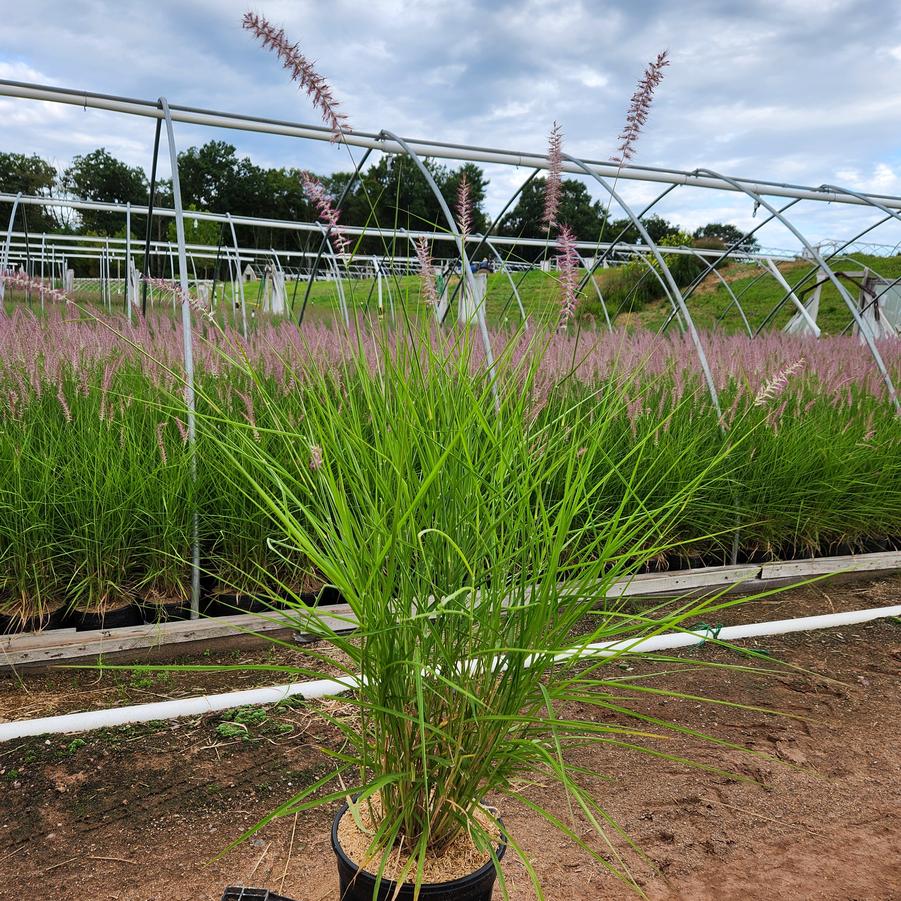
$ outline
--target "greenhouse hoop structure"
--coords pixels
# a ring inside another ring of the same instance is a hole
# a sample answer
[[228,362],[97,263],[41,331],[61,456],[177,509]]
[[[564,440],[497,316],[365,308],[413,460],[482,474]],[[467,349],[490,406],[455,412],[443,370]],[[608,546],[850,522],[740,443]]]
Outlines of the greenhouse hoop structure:
[[[815,319],[817,292],[804,304],[799,297],[799,287],[819,275],[835,289],[851,316],[853,328],[867,346],[894,408],[901,414],[901,401],[878,347],[878,340],[899,332],[897,284],[864,270],[859,296],[855,298],[831,262],[886,222],[901,222],[901,197],[866,193],[833,185],[816,187],[733,176],[705,168],[687,170],[629,165],[563,155],[560,171],[589,179],[638,231],[644,246],[638,257],[648,262],[649,273],[659,280],[672,310],[665,326],[676,319],[690,336],[714,407],[721,413],[718,396],[700,334],[695,327],[688,303],[694,291],[722,259],[745,255],[740,248],[769,222],[780,224],[797,242],[812,265],[807,275],[793,287],[784,282],[771,260],[764,268],[783,285],[784,292],[775,310],[790,302],[797,309],[790,330],[819,334]],[[340,142],[365,151],[356,165],[350,187],[373,152],[408,157],[424,175],[447,220],[448,230],[443,239],[455,242],[460,261],[462,291],[478,292],[467,261],[483,246],[501,243],[491,234],[528,182],[550,165],[544,154],[403,137],[385,129],[379,132],[341,132]],[[221,220],[221,216],[182,209],[174,122],[326,142],[335,139],[331,128],[300,123],[170,104],[164,97],[151,101],[2,79],[0,96],[72,105],[156,120],[151,185],[155,180],[161,130],[165,124],[171,171],[174,209],[166,212],[175,219],[176,241],[169,258],[184,298],[189,292],[188,250],[185,235],[185,218]],[[708,260],[704,271],[688,286],[678,286],[661,248],[643,225],[644,218],[665,198],[680,187],[744,194],[753,204],[754,213],[766,211],[760,222],[739,240]],[[529,169],[532,173],[514,194],[484,236],[469,236],[478,242],[473,254],[422,161],[425,157]],[[863,207],[878,215],[876,220],[827,254],[808,238],[787,212],[802,202]],[[320,224],[296,223],[284,227],[319,229],[322,239],[309,280],[310,284],[323,257],[338,279],[339,302],[346,325],[349,319],[329,230]],[[621,181],[663,185],[662,191],[638,211],[616,189]],[[617,251],[620,234],[604,246],[593,245],[592,261],[579,287],[584,289],[596,268],[608,262]],[[193,419],[190,306],[183,301],[185,364],[189,385],[189,419]],[[23,197],[14,197],[0,268],[9,265],[16,210]],[[224,213],[234,244],[229,250],[236,268],[240,268],[241,253],[233,227],[244,219]],[[494,358],[481,303],[476,316],[489,366]],[[150,198],[145,256],[150,247],[149,218],[162,211],[154,209]],[[737,297],[731,300],[752,333]],[[243,298],[243,280],[236,281]],[[336,204],[339,210],[347,188]]]

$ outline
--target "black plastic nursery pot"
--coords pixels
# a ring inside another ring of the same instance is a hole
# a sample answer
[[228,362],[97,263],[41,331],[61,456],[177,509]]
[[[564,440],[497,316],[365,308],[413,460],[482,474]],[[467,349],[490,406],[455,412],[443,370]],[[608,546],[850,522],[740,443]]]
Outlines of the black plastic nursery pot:
[[221,901],[292,901],[294,900],[262,888],[252,888],[240,886],[228,886],[222,896]]
[[106,629],[129,627],[143,624],[144,620],[140,606],[133,599],[117,607],[94,612],[71,610],[67,613],[64,626],[75,627],[76,631],[92,631]]
[[210,599],[210,604],[207,614],[213,616],[223,616],[253,613],[267,613],[279,608],[274,607],[271,601],[248,594],[238,593],[222,593],[213,595]]
[[[336,814],[333,822],[331,836],[332,844],[337,860],[340,888],[340,901],[414,901],[414,885],[406,882],[398,888],[394,881],[383,879],[375,895],[377,876],[360,868],[345,853],[338,839],[338,828],[341,819],[348,809],[346,801]],[[424,901],[491,901],[496,877],[495,863],[490,860],[476,871],[456,879],[438,883],[423,883],[417,896]],[[506,843],[501,843],[496,851],[497,861],[502,860],[506,850]]]
[[8,615],[0,614],[0,635],[35,632],[47,629],[63,628],[66,623],[67,615],[64,605],[52,611],[40,616],[29,617],[24,620],[16,615]]
[[150,625],[177,620],[185,620],[190,619],[191,614],[190,601],[157,602],[144,600],[140,606],[143,624]]
[[323,586],[319,591],[301,593],[300,600],[307,606],[330,606],[344,603],[344,598],[338,589],[331,585]]

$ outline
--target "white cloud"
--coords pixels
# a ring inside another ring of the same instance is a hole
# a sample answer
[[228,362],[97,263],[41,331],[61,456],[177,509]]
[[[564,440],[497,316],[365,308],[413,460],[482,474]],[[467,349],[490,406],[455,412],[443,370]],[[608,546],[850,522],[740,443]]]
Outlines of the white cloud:
[[[842,180],[855,189],[901,194],[901,151],[896,140],[901,96],[897,78],[882,77],[901,56],[901,19],[885,15],[884,0],[751,0],[746,4],[714,4],[706,0],[643,0],[629,5],[589,0],[459,0],[451,5],[441,0],[332,0],[266,0],[265,9],[327,74],[356,128],[543,153],[552,121],[562,123],[566,151],[602,160],[613,152],[630,96],[645,64],[666,46],[673,56],[638,144],[637,163],[692,169],[698,165],[755,178],[813,184]],[[151,6],[102,0],[34,0],[5,9],[0,37],[0,78],[82,88],[155,100],[162,93],[172,102],[317,123],[307,97],[286,79],[279,62],[239,28],[247,0],[158,0]],[[151,121],[63,106],[0,98],[4,134],[0,150],[37,152],[65,164],[75,154],[103,145],[130,163],[148,166],[153,130]],[[346,152],[311,142],[177,126],[179,147],[219,137],[262,163],[324,169],[349,165]],[[749,223],[751,202],[736,196],[678,188],[661,207],[661,213],[693,226],[716,218]],[[853,219],[853,207],[803,205],[796,210],[808,228],[828,238]],[[498,210],[529,171],[490,167],[489,203]],[[638,207],[652,200],[663,186],[623,182],[623,194]],[[34,22],[41,22],[41,41],[34,41]]]
[[884,162],[877,162],[868,174],[862,172],[858,169],[841,169],[836,172],[839,185],[848,187],[863,192],[869,192],[879,194],[901,194],[901,167],[895,168]]
[[583,85],[588,88],[595,88],[606,87],[609,83],[609,79],[607,75],[589,66],[586,66],[579,69],[576,74],[576,79]]

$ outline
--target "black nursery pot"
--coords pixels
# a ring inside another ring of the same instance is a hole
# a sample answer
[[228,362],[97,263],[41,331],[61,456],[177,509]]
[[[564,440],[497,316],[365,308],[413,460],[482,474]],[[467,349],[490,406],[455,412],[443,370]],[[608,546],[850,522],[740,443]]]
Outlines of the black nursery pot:
[[310,607],[317,606],[332,606],[344,603],[344,599],[338,589],[333,586],[327,585],[316,591],[312,592],[304,592],[300,594],[300,599],[303,604]]
[[114,609],[99,613],[71,610],[67,615],[67,625],[74,626],[77,631],[89,631],[128,627],[143,624],[142,609],[133,601]]
[[[361,869],[346,855],[338,840],[338,828],[341,818],[349,810],[346,801],[337,813],[333,821],[331,836],[332,846],[337,858],[340,888],[340,901],[394,901],[414,901],[414,886],[406,882],[398,890],[395,881],[383,879],[379,887],[378,894],[374,894],[377,880],[375,875]],[[429,901],[491,901],[496,875],[494,862],[490,860],[477,870],[463,877],[440,883],[424,883],[420,888],[418,898]],[[507,844],[503,843],[495,850],[498,861],[504,856]]]
[[177,601],[169,603],[157,603],[145,600],[140,604],[141,620],[144,625],[155,625],[165,622],[176,620],[185,620],[190,619],[191,613],[190,602],[184,601]]
[[259,598],[252,595],[237,593],[228,593],[226,594],[217,594],[212,597],[208,615],[217,616],[227,616],[239,614],[260,613],[271,613],[275,609],[272,603],[263,598]]
[[66,627],[66,612],[63,606],[46,615],[33,617],[23,620],[17,616],[0,615],[0,635],[30,633],[62,628]]

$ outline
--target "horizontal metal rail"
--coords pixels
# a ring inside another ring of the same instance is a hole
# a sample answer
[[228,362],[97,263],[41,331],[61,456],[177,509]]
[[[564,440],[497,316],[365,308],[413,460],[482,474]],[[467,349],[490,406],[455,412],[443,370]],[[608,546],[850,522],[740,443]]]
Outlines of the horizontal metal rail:
[[[184,219],[224,223],[231,221],[237,226],[246,226],[321,234],[321,223],[262,218],[224,213],[187,210]],[[454,236],[448,231],[409,230],[398,227],[360,226],[342,225],[341,230],[349,235],[376,237],[401,237],[414,240],[423,237],[432,241],[455,242]],[[126,213],[127,205],[119,203],[23,195],[17,199],[20,205],[59,207],[81,210]],[[625,253],[648,253],[652,250],[649,245],[618,242],[576,241],[576,248],[598,254],[612,247]],[[126,244],[126,238],[108,238],[104,236],[66,235],[51,233],[29,234],[30,241],[38,241],[43,237],[64,242],[96,241],[112,244]],[[548,246],[548,239],[495,235],[489,235],[490,243],[503,246],[518,246],[544,248]],[[721,257],[722,250],[701,248],[667,247],[663,249],[667,253]],[[764,256],[746,251],[732,252],[731,259],[764,259],[774,255],[780,258],[793,258],[798,254],[790,249]],[[174,219],[175,211],[169,208],[154,206],[152,214]],[[131,204],[130,208],[132,217],[147,216],[148,207]],[[484,235],[474,233],[464,236],[467,243],[480,243]],[[18,195],[0,192],[0,203],[16,201]],[[153,241],[151,247],[175,247],[174,242]],[[257,254],[268,253],[263,249],[254,249]],[[208,246],[187,244],[190,247]],[[23,232],[14,232],[21,237]]]
[[[830,191],[817,187],[739,177],[729,180],[685,170],[617,164],[607,161],[584,159],[576,163],[564,160],[561,169],[572,174],[584,174],[584,167],[603,177],[681,185],[735,192],[749,191],[758,194],[870,207],[875,199],[891,209],[901,209],[901,197],[875,194],[859,195]],[[548,169],[547,154],[400,137],[403,143],[371,132],[346,132],[340,139],[348,145],[400,155],[412,150],[417,156]],[[165,117],[158,102],[9,80],[0,80],[0,95],[108,111],[157,119]],[[320,126],[170,104],[171,121],[175,122],[329,142],[334,139],[331,130]]]

